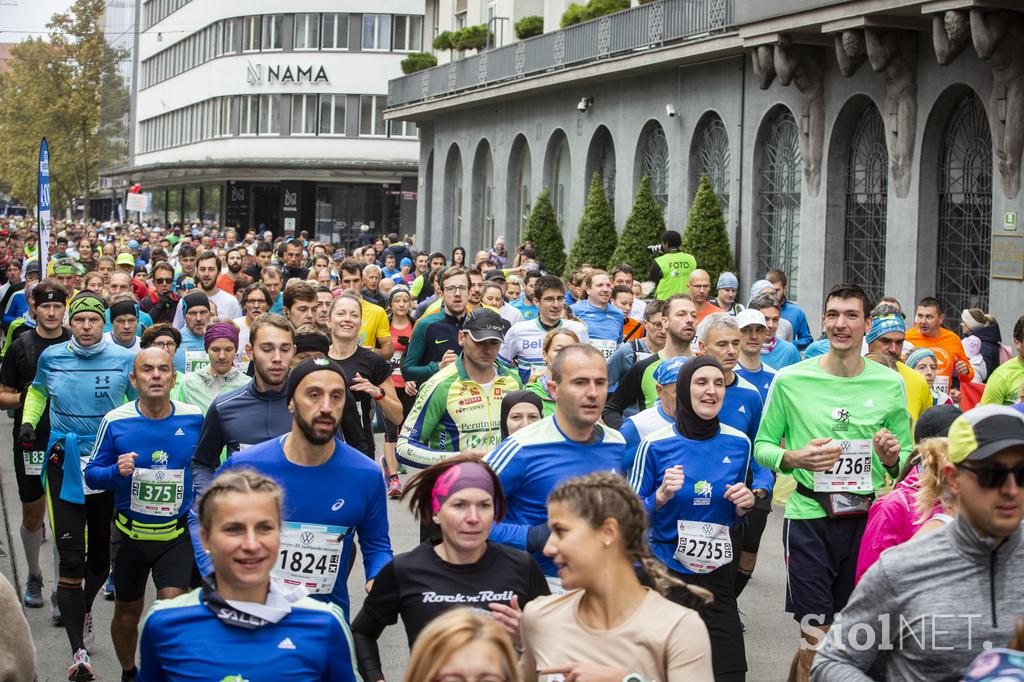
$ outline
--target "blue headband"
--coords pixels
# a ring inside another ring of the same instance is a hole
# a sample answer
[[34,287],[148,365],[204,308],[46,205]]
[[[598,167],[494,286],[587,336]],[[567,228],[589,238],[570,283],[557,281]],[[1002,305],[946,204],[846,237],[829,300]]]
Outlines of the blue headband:
[[887,314],[872,318],[872,325],[866,336],[867,343],[871,343],[883,335],[894,332],[898,332],[902,333],[906,331],[904,319],[899,315],[895,314]]

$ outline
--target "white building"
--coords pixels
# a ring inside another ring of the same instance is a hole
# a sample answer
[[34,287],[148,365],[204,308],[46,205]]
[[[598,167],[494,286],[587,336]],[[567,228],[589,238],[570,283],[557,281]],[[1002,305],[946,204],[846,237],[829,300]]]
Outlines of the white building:
[[286,3],[266,0],[231,3],[208,0],[143,0],[139,10],[134,81],[136,95],[127,165],[102,170],[105,185],[123,189],[136,182],[153,195],[151,209],[143,218],[167,223],[202,220],[287,234],[301,230],[343,244],[365,222],[376,232],[413,231],[418,144],[415,124],[384,122],[388,80],[401,74],[400,63],[407,53],[422,50],[424,37],[424,0],[295,0]]

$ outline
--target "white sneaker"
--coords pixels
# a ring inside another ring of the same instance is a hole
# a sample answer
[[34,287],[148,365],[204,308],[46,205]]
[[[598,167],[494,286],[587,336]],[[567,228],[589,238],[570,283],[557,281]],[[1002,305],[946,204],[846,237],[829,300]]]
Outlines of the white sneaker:
[[86,650],[92,651],[95,642],[95,634],[93,630],[93,617],[91,612],[86,612],[83,628],[83,642]]
[[74,655],[72,663],[68,670],[68,679],[75,682],[90,681],[95,680],[95,678],[89,655],[85,649],[79,649]]

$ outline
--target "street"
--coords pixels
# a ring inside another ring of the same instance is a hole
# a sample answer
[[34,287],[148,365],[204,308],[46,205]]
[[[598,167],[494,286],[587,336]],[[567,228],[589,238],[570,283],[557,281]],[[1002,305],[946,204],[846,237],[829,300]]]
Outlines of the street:
[[[782,509],[778,507],[771,515],[765,532],[756,572],[739,602],[746,625],[746,651],[749,669],[748,680],[759,682],[785,679],[797,640],[797,627],[789,615],[783,612],[785,583],[781,538]],[[23,584],[26,570],[18,532],[21,516],[11,454],[11,419],[0,415],[0,484],[2,488],[5,524],[0,529],[1,570],[12,583],[11,552],[17,560],[17,580]],[[52,625],[49,605],[42,609],[27,609],[27,617],[31,627],[37,654],[37,676],[40,681],[55,682],[65,679],[71,654],[63,628]],[[90,652],[98,681],[119,680],[119,672],[108,629],[114,602],[105,601],[101,594],[94,605],[96,645]],[[389,680],[400,680],[409,656],[403,627],[399,624],[386,630],[379,641],[384,670]],[[396,553],[408,551],[418,543],[419,531],[406,506],[392,501],[388,503],[392,545]],[[362,563],[358,561],[348,584],[352,598],[353,614],[357,613],[364,598]],[[52,541],[43,544],[42,557],[44,568],[49,566]],[[47,573],[44,594],[48,595],[52,586],[52,577]],[[151,586],[146,599],[153,599],[154,591]]]

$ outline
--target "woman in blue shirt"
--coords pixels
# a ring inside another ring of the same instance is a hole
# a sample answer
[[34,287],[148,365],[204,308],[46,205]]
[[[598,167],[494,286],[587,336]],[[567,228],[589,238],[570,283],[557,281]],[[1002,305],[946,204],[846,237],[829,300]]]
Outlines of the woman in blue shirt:
[[652,515],[651,542],[653,554],[684,582],[708,589],[715,597],[702,613],[710,635],[716,681],[744,679],[746,667],[743,637],[736,604],[733,527],[754,505],[754,496],[744,483],[752,449],[746,434],[718,422],[725,395],[725,375],[720,365],[711,357],[699,356],[681,367],[677,381],[675,422],[642,440],[629,481]]

